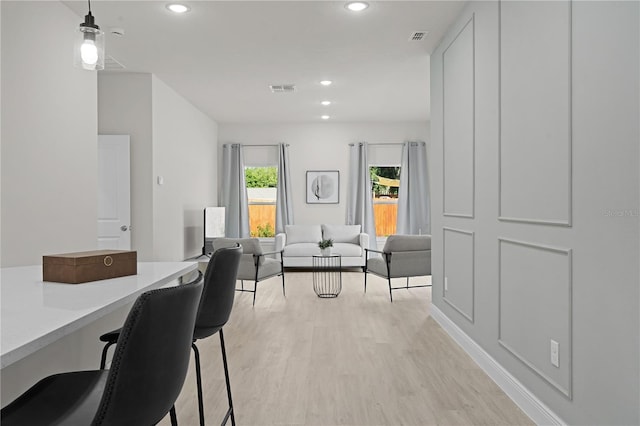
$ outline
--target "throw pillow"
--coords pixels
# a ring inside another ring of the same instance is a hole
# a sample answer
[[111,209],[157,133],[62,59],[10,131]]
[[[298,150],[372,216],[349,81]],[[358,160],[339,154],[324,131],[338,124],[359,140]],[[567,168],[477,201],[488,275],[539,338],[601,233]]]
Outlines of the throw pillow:
[[322,229],[323,239],[332,239],[336,243],[345,243],[360,244],[360,233],[361,225],[335,225],[323,224]]

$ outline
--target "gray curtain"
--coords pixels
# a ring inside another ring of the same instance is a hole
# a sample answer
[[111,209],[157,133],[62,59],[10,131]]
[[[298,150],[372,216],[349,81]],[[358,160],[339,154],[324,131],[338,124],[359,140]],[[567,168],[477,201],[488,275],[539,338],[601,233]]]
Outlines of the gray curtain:
[[241,144],[225,144],[223,147],[223,181],[221,190],[222,196],[222,204],[225,208],[225,236],[233,238],[245,238],[250,236],[248,201],[245,178],[243,151]]
[[429,183],[427,165],[426,142],[405,142],[403,145],[398,198],[397,229],[397,234],[431,234]]
[[372,187],[367,156],[368,146],[366,142],[350,145],[349,150],[349,173],[347,197],[346,220],[346,224],[353,225],[361,224],[361,230],[369,235],[369,248],[377,250],[376,234],[373,207]]
[[276,233],[285,233],[285,225],[293,224],[293,202],[291,186],[289,154],[288,145],[279,143],[278,148],[279,153],[278,172],[277,187],[276,210]]

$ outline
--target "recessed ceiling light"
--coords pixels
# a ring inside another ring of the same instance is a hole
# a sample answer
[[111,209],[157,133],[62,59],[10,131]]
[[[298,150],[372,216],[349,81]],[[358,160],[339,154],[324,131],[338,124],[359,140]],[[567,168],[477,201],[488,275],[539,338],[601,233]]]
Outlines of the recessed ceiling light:
[[320,84],[326,86],[328,86],[332,84],[332,81],[330,80],[324,80],[320,81]]
[[328,115],[323,115],[320,117],[324,120],[327,120],[331,117]]
[[186,5],[178,3],[171,3],[166,6],[168,10],[178,14],[186,13],[186,12],[190,11],[190,7]]
[[321,103],[323,106],[327,106],[331,104],[331,101],[325,100],[326,101],[322,101]]
[[358,12],[367,9],[369,6],[369,4],[365,2],[359,1],[353,1],[348,3],[344,6],[349,10],[351,11]]

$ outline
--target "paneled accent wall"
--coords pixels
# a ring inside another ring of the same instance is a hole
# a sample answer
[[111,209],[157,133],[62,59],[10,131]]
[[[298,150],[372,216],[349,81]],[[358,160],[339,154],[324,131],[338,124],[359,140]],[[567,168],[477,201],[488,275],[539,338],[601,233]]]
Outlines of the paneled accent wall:
[[[571,399],[572,345],[572,253],[570,249],[558,248],[507,239],[499,239],[499,326],[498,337],[500,344],[528,367]],[[551,339],[559,344],[559,362],[557,367],[550,363],[550,345]]]
[[475,157],[474,153],[475,125],[475,107],[474,102],[475,80],[474,19],[473,15],[442,53],[443,97],[444,101],[443,106],[444,152],[443,159],[444,181],[443,200],[444,216],[474,217]]
[[431,55],[432,258],[434,316],[455,338],[465,334],[469,353],[538,424],[640,424],[640,268],[640,125],[640,1],[547,1],[470,1]]
[[469,321],[473,323],[474,319],[474,232],[445,227],[443,231],[444,236],[443,241],[443,261],[444,284],[442,291],[443,300],[453,307],[456,311]]
[[499,209],[500,219],[567,226],[571,225],[571,172],[572,168],[571,75],[571,3],[566,1],[532,2],[522,1],[514,2],[500,2],[499,28],[500,92],[500,145],[499,168],[500,176]]

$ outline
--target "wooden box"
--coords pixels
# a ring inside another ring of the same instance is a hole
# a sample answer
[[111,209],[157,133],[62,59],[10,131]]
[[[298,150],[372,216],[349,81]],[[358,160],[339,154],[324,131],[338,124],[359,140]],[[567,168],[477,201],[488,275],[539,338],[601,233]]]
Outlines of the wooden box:
[[91,251],[43,256],[43,281],[47,281],[76,284],[137,274],[137,251],[111,250],[97,250]]

